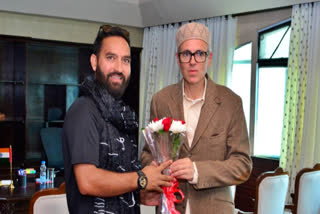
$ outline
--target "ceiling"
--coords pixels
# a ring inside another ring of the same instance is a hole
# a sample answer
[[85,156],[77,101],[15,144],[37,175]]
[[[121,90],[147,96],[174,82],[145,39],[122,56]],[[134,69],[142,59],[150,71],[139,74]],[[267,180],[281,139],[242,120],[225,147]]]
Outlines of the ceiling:
[[290,6],[295,4],[311,2],[313,0],[53,0],[29,0],[25,1],[19,0],[0,0],[0,10],[19,13],[30,14],[54,17],[67,18],[107,23],[138,27],[144,27],[177,22],[209,17],[250,12],[283,7]]

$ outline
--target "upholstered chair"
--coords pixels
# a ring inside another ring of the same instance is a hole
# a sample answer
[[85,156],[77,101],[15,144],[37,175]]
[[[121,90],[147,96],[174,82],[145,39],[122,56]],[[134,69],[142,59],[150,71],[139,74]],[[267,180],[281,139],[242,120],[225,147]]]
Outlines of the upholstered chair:
[[[254,214],[282,214],[284,210],[287,191],[288,189],[289,177],[287,172],[283,172],[283,168],[277,168],[275,171],[262,173],[257,179],[256,186],[256,192],[255,207]],[[248,214],[253,212],[247,212],[239,211],[238,214]]]
[[29,214],[58,214],[56,213],[63,214],[69,214],[68,210],[66,196],[65,187],[65,183],[62,183],[59,188],[45,189],[39,191],[35,193],[32,197],[30,201],[29,208]]
[[307,168],[301,169],[298,173],[296,177],[295,184],[295,190],[293,196],[293,205],[285,206],[290,209],[286,209],[285,213],[302,214],[320,214],[320,162],[312,168]]

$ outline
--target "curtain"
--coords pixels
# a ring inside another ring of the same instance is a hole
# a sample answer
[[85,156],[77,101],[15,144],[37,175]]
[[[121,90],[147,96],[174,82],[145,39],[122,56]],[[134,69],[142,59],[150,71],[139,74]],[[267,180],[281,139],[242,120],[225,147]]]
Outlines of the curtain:
[[213,52],[213,62],[210,67],[208,74],[215,82],[222,85],[231,86],[231,78],[233,58],[236,42],[237,18],[232,18],[232,16],[228,16],[227,18],[223,16],[224,17],[219,17],[207,19],[207,26],[208,26],[212,36],[212,40],[211,44],[213,44],[212,48]]
[[[146,126],[149,121],[150,111],[151,96],[161,89],[171,84],[176,83],[182,79],[182,75],[179,71],[175,56],[176,50],[175,35],[180,25],[180,23],[144,28],[143,47],[141,60],[140,81],[139,122],[140,129]],[[195,21],[205,24],[208,27],[211,34],[211,46],[210,48],[213,52],[212,64],[208,70],[208,74],[216,83],[224,85],[229,85],[231,73],[233,56],[235,45],[236,36],[237,18],[229,17],[219,17],[196,20]],[[140,154],[144,145],[144,140],[140,131],[139,136],[139,154]]]
[[198,20],[197,21],[207,26],[210,32],[211,36],[211,50],[213,54],[212,62],[208,70],[208,74],[211,79],[215,82],[222,85],[231,86],[231,76],[232,70],[233,56],[235,48],[236,37],[237,25],[237,17],[233,18],[232,16],[224,17],[226,16],[220,16],[222,17],[217,17]]
[[[140,129],[146,126],[149,121],[150,111],[150,105],[153,94],[155,93],[164,87],[177,82],[181,79],[181,76],[175,58],[176,47],[175,38],[176,31],[179,27],[178,23],[173,25],[166,25],[147,28],[144,29],[143,43],[143,47],[141,59],[140,81],[139,120],[139,125]],[[143,137],[141,131],[139,133],[139,156],[144,145]]]
[[319,85],[320,81],[320,62],[319,58],[320,54],[320,2],[316,2],[312,10],[311,28],[310,39],[308,45],[308,59],[307,66],[308,74],[306,90],[305,116],[302,141],[303,143],[301,150],[300,164],[301,168],[308,167],[313,167],[316,163],[320,163],[320,98],[319,100],[320,93],[320,89]]
[[286,202],[291,203],[290,192],[294,192],[294,183],[297,172],[304,167],[312,167],[315,163],[320,161],[320,154],[319,147],[320,141],[319,134],[320,124],[319,84],[320,80],[319,76],[320,70],[319,58],[320,50],[320,41],[319,37],[320,33],[320,7],[320,3],[310,3],[293,6],[292,15],[291,31],[286,89],[283,128],[280,161],[280,165],[284,170],[289,172],[290,178],[289,187],[289,191]]

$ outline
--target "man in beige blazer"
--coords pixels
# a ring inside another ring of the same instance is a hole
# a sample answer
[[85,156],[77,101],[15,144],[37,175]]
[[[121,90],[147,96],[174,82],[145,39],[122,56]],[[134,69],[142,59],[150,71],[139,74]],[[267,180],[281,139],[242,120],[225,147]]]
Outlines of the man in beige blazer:
[[[185,195],[185,199],[181,204],[176,204],[176,208],[182,213],[191,214],[234,214],[234,203],[230,186],[239,184],[247,180],[251,172],[252,164],[249,154],[249,145],[248,136],[241,98],[226,87],[215,84],[206,74],[213,54],[209,51],[210,41],[210,35],[207,27],[196,22],[183,25],[176,34],[177,51],[176,56],[178,64],[184,80],[176,84],[166,87],[154,95],[152,101],[150,119],[168,117],[185,120],[187,125],[187,140],[181,148],[179,159],[172,163],[170,167],[172,175],[179,179],[181,189]],[[149,165],[152,161],[152,157],[149,149],[146,143],[141,156],[142,165]]]

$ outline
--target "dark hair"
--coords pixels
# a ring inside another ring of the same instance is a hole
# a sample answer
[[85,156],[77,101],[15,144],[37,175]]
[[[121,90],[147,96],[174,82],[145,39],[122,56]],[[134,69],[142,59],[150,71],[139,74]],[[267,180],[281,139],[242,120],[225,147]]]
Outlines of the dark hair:
[[130,48],[130,45],[129,32],[122,28],[114,26],[106,25],[105,25],[100,26],[100,27],[93,45],[93,53],[96,55],[98,55],[100,51],[103,39],[104,39],[111,36],[119,36],[126,40]]

